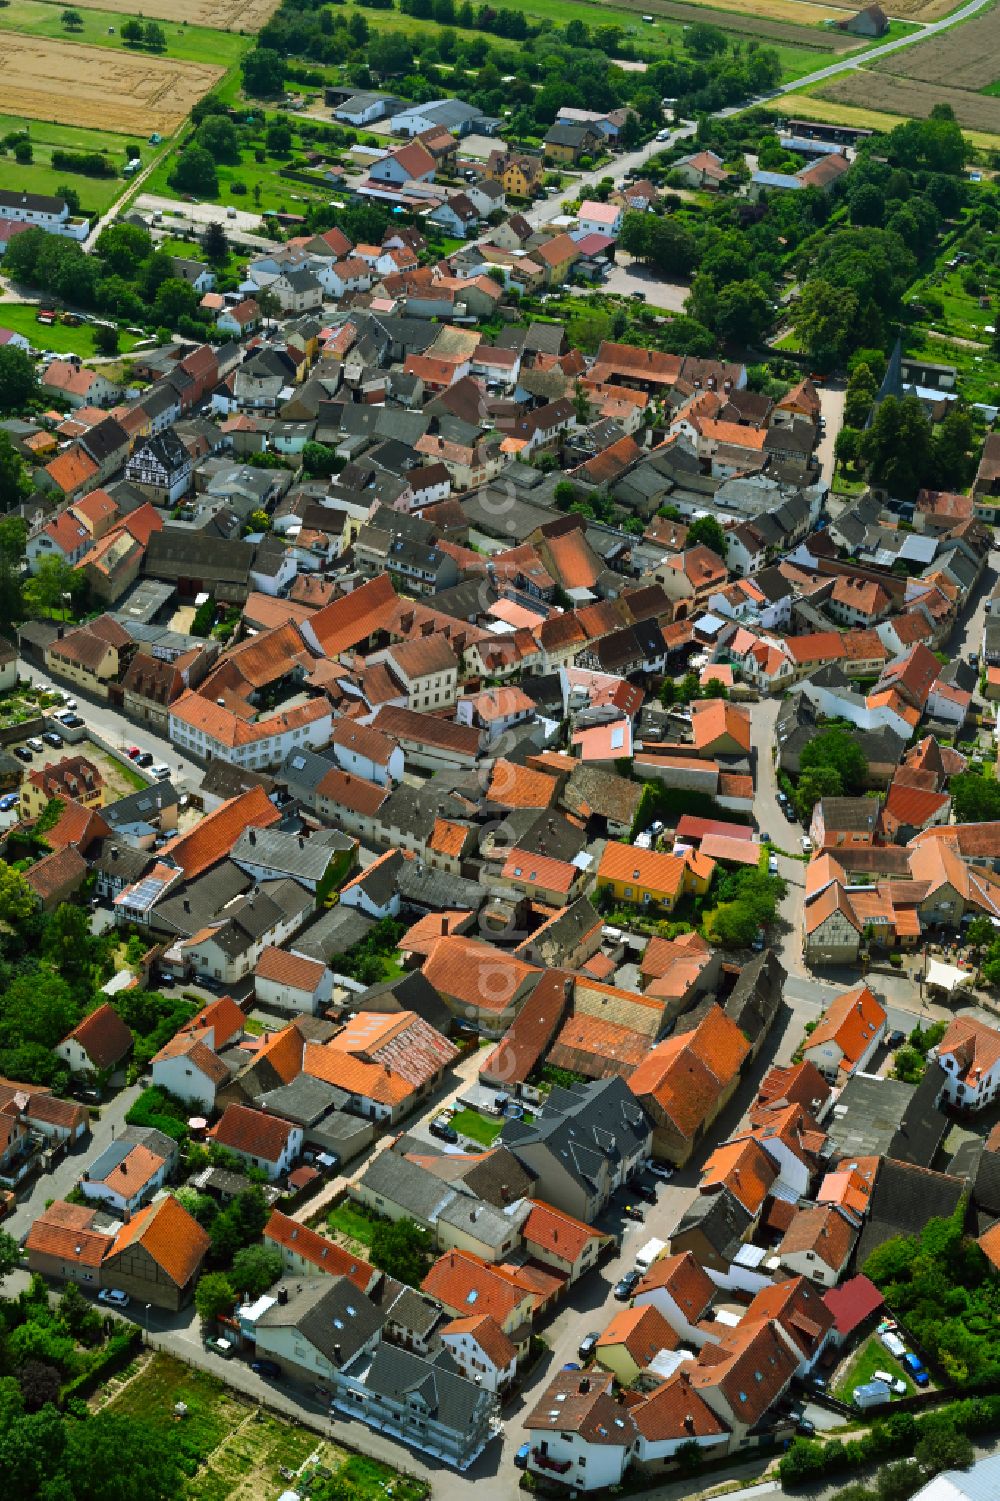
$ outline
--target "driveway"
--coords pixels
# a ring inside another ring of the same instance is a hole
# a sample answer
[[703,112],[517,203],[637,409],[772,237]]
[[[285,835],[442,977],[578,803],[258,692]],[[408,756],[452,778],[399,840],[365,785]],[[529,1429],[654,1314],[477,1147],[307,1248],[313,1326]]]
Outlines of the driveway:
[[822,416],[826,424],[825,431],[817,447],[816,453],[820,464],[823,481],[827,487],[832,485],[834,470],[834,451],[837,438],[843,425],[846,393],[846,388],[843,382],[832,382],[818,387],[818,391]]
[[625,253],[619,251],[617,261],[605,279],[594,286],[574,286],[570,289],[573,295],[591,295],[593,291],[629,296],[639,292],[650,306],[672,312],[683,312],[690,287],[661,279],[647,266],[634,260]]

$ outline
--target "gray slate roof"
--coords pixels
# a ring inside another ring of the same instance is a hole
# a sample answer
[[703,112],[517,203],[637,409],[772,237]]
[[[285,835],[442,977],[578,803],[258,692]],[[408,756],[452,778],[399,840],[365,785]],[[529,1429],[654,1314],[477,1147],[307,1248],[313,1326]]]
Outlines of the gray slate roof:
[[384,1317],[367,1296],[345,1277],[329,1278],[309,1278],[297,1285],[282,1284],[290,1290],[287,1303],[276,1303],[261,1316],[257,1327],[272,1328],[292,1328],[328,1360],[338,1366],[346,1365],[382,1328]]

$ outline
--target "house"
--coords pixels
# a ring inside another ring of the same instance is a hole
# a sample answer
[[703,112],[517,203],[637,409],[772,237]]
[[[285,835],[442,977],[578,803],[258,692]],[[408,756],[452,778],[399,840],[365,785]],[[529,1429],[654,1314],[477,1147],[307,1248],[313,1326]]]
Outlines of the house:
[[324,1275],[346,1278],[362,1292],[370,1292],[380,1275],[373,1266],[348,1252],[316,1231],[275,1209],[263,1231],[264,1243],[279,1252],[286,1272],[305,1277]]
[[72,800],[88,808],[102,807],[105,799],[105,781],[98,768],[81,755],[66,756],[42,768],[30,771],[21,786],[20,815],[25,819],[38,817],[52,799]]
[[275,1117],[239,1104],[230,1104],[209,1134],[211,1139],[253,1166],[262,1169],[272,1181],[286,1174],[300,1154],[303,1143],[303,1133],[301,1129]]
[[732,174],[724,168],[721,157],[707,149],[681,158],[673,165],[672,170],[680,175],[684,186],[695,189],[718,190],[729,180]]
[[453,1248],[437,1259],[421,1283],[421,1289],[440,1303],[456,1317],[465,1317],[472,1311],[491,1316],[521,1354],[526,1352],[538,1295],[530,1284],[522,1281],[510,1271],[501,1266],[488,1264],[472,1252]]
[[436,990],[454,1017],[489,1036],[498,1037],[507,1030],[531,989],[539,972],[536,968],[489,944],[455,934],[438,939],[423,967],[423,976]]
[[654,903],[668,911],[672,910],[679,898],[688,894],[702,895],[708,890],[714,869],[714,861],[694,852],[678,855],[639,848],[608,839],[596,872],[596,887],[599,892],[609,889],[618,900],[647,907]]
[[[506,196],[526,199],[532,197],[540,190],[544,173],[542,157],[496,150],[491,153],[486,164],[486,174],[489,179],[501,184]],[[520,249],[522,241],[509,248]]]
[[647,1114],[622,1079],[614,1077],[552,1089],[533,1121],[516,1120],[505,1123],[500,1140],[538,1180],[538,1198],[585,1223],[592,1224],[616,1189],[648,1154],[653,1130]]
[[575,166],[584,155],[594,156],[602,149],[600,134],[588,125],[560,124],[556,123],[549,128],[543,139],[543,149],[546,162],[556,162]]
[[693,1031],[678,1033],[653,1047],[630,1076],[627,1084],[651,1118],[653,1125],[652,1142],[654,1157],[682,1166],[689,1158],[695,1144],[734,1093],[750,1049],[748,1041],[717,1004],[712,1003]]
[[415,140],[391,152],[373,164],[370,175],[373,181],[399,187],[412,183],[433,182],[436,169],[435,158],[422,142]]
[[623,1387],[630,1387],[640,1372],[647,1368],[661,1351],[677,1349],[679,1341],[675,1331],[654,1305],[648,1303],[623,1309],[614,1316],[597,1341],[595,1356],[596,1364],[610,1372]]
[[133,1039],[131,1032],[110,1003],[103,1003],[85,1018],[54,1048],[55,1054],[66,1063],[73,1074],[106,1076],[111,1074],[122,1065],[132,1049]]
[[464,238],[475,231],[480,221],[480,214],[467,195],[463,193],[456,193],[433,209],[427,219],[445,233],[454,238]]
[[750,1323],[746,1316],[736,1327],[724,1333],[717,1344],[705,1347],[696,1362],[685,1370],[691,1387],[730,1430],[737,1442],[746,1437],[788,1388],[801,1362],[778,1327],[768,1320]]
[[527,1252],[535,1262],[551,1267],[566,1277],[567,1285],[573,1284],[585,1272],[593,1267],[601,1254],[612,1242],[612,1236],[539,1199],[531,1199],[527,1216],[521,1225],[520,1231]]
[[270,945],[262,953],[254,971],[254,992],[258,1003],[273,1010],[286,1012],[293,1016],[304,1014],[318,1015],[330,1001],[333,989],[333,973],[325,963]]
[[208,1115],[214,1112],[218,1090],[230,1079],[230,1071],[220,1057],[197,1035],[179,1033],[153,1056],[151,1071],[152,1083]]
[[[105,1204],[127,1218],[151,1199],[164,1182],[171,1168],[171,1158],[142,1143],[130,1139],[127,1132],[121,1139],[113,1141],[89,1166],[78,1185],[85,1198]],[[161,1133],[153,1131],[152,1136],[159,1137]],[[164,1138],[170,1147],[170,1138]]]
[[443,1346],[427,1356],[381,1341],[371,1357],[362,1354],[339,1374],[333,1402],[338,1410],[420,1450],[429,1451],[435,1458],[464,1472],[498,1432],[497,1396],[463,1377],[450,1351]]
[[613,1391],[614,1377],[608,1372],[561,1371],[547,1386],[539,1402],[523,1421],[529,1437],[528,1471],[546,1481],[554,1481],[578,1491],[598,1491],[621,1485],[636,1438],[636,1429],[628,1407],[619,1402]]
[[957,1109],[965,1112],[978,1111],[994,1100],[1000,1080],[1000,1032],[974,1018],[962,1016],[951,1019],[943,1036],[929,1056],[936,1057],[944,1073],[944,1098]]
[[810,827],[810,838],[818,851],[840,851],[846,847],[864,846],[869,847],[875,845],[879,823],[880,799],[865,797],[830,797],[820,799],[814,807]]
[[580,203],[577,214],[578,229],[582,235],[596,234],[609,236],[613,238],[619,234],[624,216],[624,211],[620,205],[612,203],[604,203],[593,200],[584,200]]
[[124,1291],[141,1305],[149,1305],[175,1312],[190,1302],[203,1263],[211,1244],[209,1235],[173,1195],[166,1195],[139,1212],[117,1231],[102,1264],[101,1277],[103,1285]]
[[634,1307],[651,1307],[658,1311],[681,1343],[698,1348],[709,1338],[717,1339],[717,1334],[710,1334],[708,1315],[718,1293],[717,1285],[690,1250],[659,1257],[645,1273],[634,1291]]
[[380,1339],[385,1315],[347,1276],[328,1278],[307,1278],[299,1283],[280,1282],[268,1297],[268,1307],[252,1322],[256,1355],[274,1362],[284,1376],[299,1384],[334,1389],[341,1370],[362,1354],[371,1355]]
[[439,1329],[439,1338],[452,1357],[461,1376],[492,1393],[500,1394],[510,1386],[516,1373],[517,1363],[516,1347],[491,1316],[484,1314],[474,1314],[453,1319]]
[[99,1210],[92,1205],[81,1205],[56,1199],[36,1217],[29,1229],[24,1243],[29,1270],[58,1281],[76,1282],[88,1290],[97,1291],[102,1285],[101,1276],[103,1263],[112,1243],[112,1235],[107,1231],[95,1228]]
[[134,448],[125,465],[125,479],[156,504],[173,507],[190,489],[193,466],[191,454],[173,429],[168,429],[148,439]]
[[854,1249],[860,1226],[858,1219],[849,1211],[836,1206],[819,1204],[798,1208],[783,1236],[776,1253],[783,1268],[790,1274],[804,1276],[821,1287],[829,1288],[837,1286]]
[[807,1038],[802,1050],[804,1060],[813,1064],[824,1077],[834,1082],[845,1082],[854,1072],[863,1071],[883,1041],[887,1026],[887,1013],[866,984],[861,984],[837,997],[825,1011],[817,1026]]

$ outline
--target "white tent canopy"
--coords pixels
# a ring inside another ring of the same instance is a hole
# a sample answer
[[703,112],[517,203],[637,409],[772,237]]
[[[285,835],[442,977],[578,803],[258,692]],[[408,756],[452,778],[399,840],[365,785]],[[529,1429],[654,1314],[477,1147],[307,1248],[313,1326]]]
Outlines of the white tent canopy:
[[930,961],[927,969],[926,980],[929,985],[937,987],[951,993],[967,982],[971,977],[970,972],[959,967],[935,959]]

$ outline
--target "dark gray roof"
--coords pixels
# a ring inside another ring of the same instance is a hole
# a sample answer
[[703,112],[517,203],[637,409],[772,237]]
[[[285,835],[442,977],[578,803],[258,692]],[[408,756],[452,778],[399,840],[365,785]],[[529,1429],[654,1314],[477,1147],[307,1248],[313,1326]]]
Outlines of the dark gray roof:
[[505,1248],[512,1249],[519,1238],[519,1226],[527,1216],[527,1207],[510,1213],[476,1199],[464,1193],[455,1193],[449,1202],[441,1210],[437,1219],[491,1247],[498,1252]]
[[401,850],[395,850],[386,858],[381,859],[358,874],[353,880],[352,885],[362,890],[377,907],[386,907],[396,891],[398,876],[402,867],[411,863]]
[[396,878],[396,886],[403,904],[419,911],[442,910],[459,910],[478,911],[485,898],[484,889],[479,883],[427,866],[420,860],[407,860]]
[[235,766],[220,759],[210,762],[200,785],[200,793],[227,800],[255,786],[261,786],[269,795],[275,785],[275,777],[263,772]]
[[856,1266],[863,1270],[865,1261],[878,1246],[895,1237],[919,1234],[932,1218],[948,1218],[954,1213],[967,1186],[962,1178],[885,1157],[881,1163],[869,1203],[868,1215],[856,1252]]
[[313,1126],[329,1109],[344,1107],[348,1103],[349,1094],[333,1085],[305,1073],[301,1073],[289,1083],[269,1091],[259,1097],[258,1104],[274,1114],[303,1127]]
[[377,1346],[365,1383],[370,1392],[394,1402],[405,1403],[412,1394],[419,1394],[427,1404],[429,1419],[463,1438],[482,1425],[496,1399],[493,1395],[459,1375],[451,1355],[443,1348],[427,1358],[383,1342]]
[[933,1164],[949,1128],[949,1120],[939,1107],[946,1075],[939,1062],[930,1062],[904,1112],[902,1119],[889,1144],[888,1155],[899,1161],[927,1167]]
[[774,951],[768,949],[742,967],[734,988],[724,1003],[724,1011],[741,1030],[753,1047],[772,1025],[781,1003],[783,988],[787,973]]
[[295,952],[324,963],[329,963],[365,938],[374,925],[375,920],[352,908],[339,905],[324,914],[304,931],[297,934],[294,941]]
[[87,851],[87,862],[91,869],[113,880],[121,879],[128,885],[140,879],[151,868],[155,858],[149,851],[134,848],[120,840],[102,839]]
[[280,870],[299,880],[320,882],[336,852],[351,848],[353,843],[337,830],[321,830],[308,837],[287,832],[279,828],[243,830],[229,854],[235,862]]
[[305,1279],[301,1284],[281,1283],[289,1294],[287,1303],[277,1302],[260,1317],[257,1327],[272,1328],[292,1328],[329,1361],[338,1366],[346,1365],[382,1329],[384,1317],[367,1296],[346,1277]]
[[454,1190],[430,1172],[396,1152],[391,1150],[380,1153],[368,1166],[358,1181],[369,1191],[406,1210],[412,1218],[426,1225],[433,1223],[438,1213],[454,1195]]
[[752,1217],[735,1198],[727,1187],[720,1192],[696,1197],[680,1221],[671,1239],[671,1250],[675,1249],[674,1239],[681,1239],[688,1233],[696,1231],[704,1237],[721,1258],[728,1262],[736,1255],[744,1237],[752,1222]]
[[382,1302],[387,1311],[387,1321],[421,1338],[429,1336],[439,1322],[446,1317],[440,1305],[427,1296],[412,1288],[402,1287],[391,1300],[383,1298]]
[[845,1085],[838,1100],[838,1110],[826,1123],[830,1149],[836,1159],[895,1154],[929,1167],[947,1130],[947,1120],[935,1104],[941,1090],[939,1065],[931,1065],[919,1087],[897,1080],[856,1073]]
[[358,1011],[385,1013],[412,1011],[445,1035],[450,1032],[453,1022],[452,1015],[436,990],[418,969],[370,987],[360,996],[351,1000]]
[[136,823],[156,823],[163,811],[179,804],[181,793],[167,780],[137,790],[102,808],[102,815],[113,829]]
[[553,1088],[532,1123],[521,1120],[507,1121],[501,1133],[500,1141],[516,1155],[519,1147],[540,1143],[562,1158],[564,1168],[586,1182],[598,1181],[604,1163],[632,1156],[650,1139],[651,1122],[635,1096],[621,1078],[614,1077],[561,1088]]
[[155,925],[189,937],[213,920],[226,904],[251,888],[253,881],[227,858],[155,905],[154,917]]

